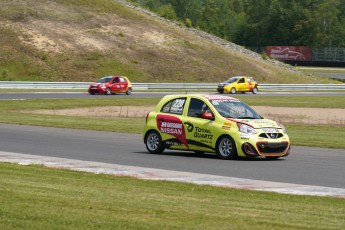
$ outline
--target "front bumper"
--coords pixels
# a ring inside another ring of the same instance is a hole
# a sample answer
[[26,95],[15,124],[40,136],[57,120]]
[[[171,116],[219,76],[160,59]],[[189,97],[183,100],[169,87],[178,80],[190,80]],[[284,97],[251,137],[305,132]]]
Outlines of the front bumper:
[[271,136],[267,134],[267,138],[263,138],[264,134],[260,133],[256,135],[240,134],[240,136],[236,142],[238,153],[239,156],[254,157],[260,156],[269,157],[283,157],[289,155],[290,145],[289,137],[284,133],[277,133],[274,138],[270,138]]
[[217,91],[220,93],[224,93],[224,86],[218,86]]
[[289,155],[290,147],[290,146],[289,142],[267,143],[269,142],[258,142],[256,143],[256,147],[255,147],[250,143],[246,142],[242,144],[241,149],[245,156],[248,157],[255,157],[259,156],[270,157],[284,157]]
[[104,94],[105,93],[105,89],[98,87],[90,87],[88,91],[90,94]]

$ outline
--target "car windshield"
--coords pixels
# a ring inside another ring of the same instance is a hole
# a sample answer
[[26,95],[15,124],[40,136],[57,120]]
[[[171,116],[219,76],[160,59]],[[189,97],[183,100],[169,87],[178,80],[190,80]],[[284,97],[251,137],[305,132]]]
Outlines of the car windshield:
[[224,83],[231,83],[235,82],[240,78],[236,77],[233,77],[229,79]]
[[245,119],[262,119],[262,117],[246,104],[240,101],[231,99],[217,99],[215,100],[210,100],[210,101],[214,107],[218,112],[220,115],[226,118]]
[[110,82],[112,78],[113,77],[102,77],[104,78],[100,78],[97,82],[98,83],[103,83]]

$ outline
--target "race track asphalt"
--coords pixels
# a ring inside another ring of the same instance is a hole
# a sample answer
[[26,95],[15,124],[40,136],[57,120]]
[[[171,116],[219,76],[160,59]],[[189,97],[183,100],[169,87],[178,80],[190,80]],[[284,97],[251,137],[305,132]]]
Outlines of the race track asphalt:
[[345,189],[345,149],[337,149],[315,148],[292,146],[290,156],[276,160],[267,160],[262,158],[249,160],[243,159],[228,161],[219,159],[216,155],[208,154],[199,157],[193,153],[166,150],[163,154],[157,155],[148,153],[143,143],[141,135],[95,131],[16,125],[0,124],[0,151],[53,157],[131,166],[207,174],[212,175],[250,179],[306,185],[321,186]]

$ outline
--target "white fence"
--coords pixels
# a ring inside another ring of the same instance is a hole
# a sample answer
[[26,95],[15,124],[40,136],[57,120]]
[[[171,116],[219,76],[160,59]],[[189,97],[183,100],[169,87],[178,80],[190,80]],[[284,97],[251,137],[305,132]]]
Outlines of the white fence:
[[[92,82],[38,82],[16,81],[0,81],[0,89],[87,89]],[[144,91],[157,90],[216,90],[218,83],[132,83],[133,87],[133,90],[142,90]],[[259,84],[259,89],[262,90],[326,90],[345,90],[345,84]]]

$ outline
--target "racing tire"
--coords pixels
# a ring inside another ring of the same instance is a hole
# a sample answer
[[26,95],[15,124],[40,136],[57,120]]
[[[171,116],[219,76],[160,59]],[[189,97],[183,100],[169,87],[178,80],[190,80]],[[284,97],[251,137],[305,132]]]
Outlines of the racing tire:
[[105,92],[105,95],[111,95],[112,93],[110,88],[107,88]]
[[281,157],[277,156],[267,156],[269,157],[264,157],[268,160],[276,160]]
[[235,88],[231,88],[230,92],[231,94],[235,94],[236,93],[236,89]]
[[206,153],[203,151],[194,151],[195,154],[200,157],[204,155]]
[[163,152],[165,148],[161,137],[159,133],[157,131],[153,130],[151,131],[149,131],[145,136],[145,144],[148,151],[149,152],[153,154],[159,154]]
[[126,95],[130,95],[132,93],[132,89],[130,88],[128,88],[126,92]]
[[218,156],[222,159],[227,160],[233,160],[237,158],[238,157],[235,143],[233,139],[229,136],[223,136],[218,139],[216,146],[216,152]]
[[257,94],[258,92],[258,88],[256,87],[254,87],[252,91],[253,94]]

